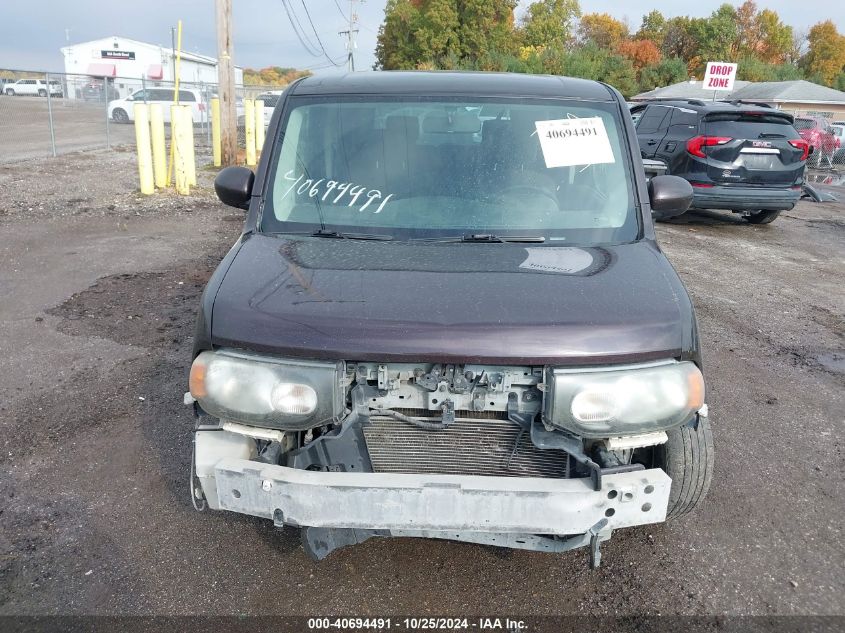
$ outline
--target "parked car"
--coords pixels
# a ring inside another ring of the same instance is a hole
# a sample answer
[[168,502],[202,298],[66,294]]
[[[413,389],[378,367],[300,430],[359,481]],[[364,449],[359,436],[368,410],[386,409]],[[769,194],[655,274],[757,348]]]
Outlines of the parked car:
[[6,95],[13,96],[40,96],[44,97],[48,96],[48,88],[50,96],[62,97],[63,93],[62,86],[58,81],[50,81],[49,84],[45,81],[40,79],[21,79],[10,83],[6,83],[3,88]]
[[[713,474],[713,449],[693,306],[682,282],[656,243],[652,215],[667,217],[685,212],[693,193],[688,181],[672,176],[656,176],[647,183],[636,149],[635,132],[620,92],[599,82],[557,77],[476,73],[390,73],[304,78],[284,91],[257,174],[243,167],[225,168],[214,186],[222,202],[247,211],[244,233],[214,273],[202,297],[187,399],[197,413],[192,479],[193,502],[303,528],[304,547],[315,558],[374,536],[430,537],[555,552],[586,545],[596,566],[600,544],[617,528],[660,522],[700,507]],[[482,108],[498,113],[495,119],[482,119]]]
[[631,111],[636,118],[636,130],[642,157],[666,162],[668,173],[683,177],[691,183],[695,192],[692,207],[703,209],[722,209],[741,214],[748,222],[756,224],[770,223],[784,210],[792,209],[800,198],[806,162],[810,149],[808,143],[794,127],[792,115],[771,108],[746,104],[690,100],[653,102],[639,105]]
[[87,83],[83,86],[80,92],[80,96],[83,100],[90,101],[110,102],[120,98],[119,91],[112,85],[99,80],[95,80]]
[[[258,95],[253,98],[253,101],[260,100],[264,102],[264,122],[265,128],[269,126],[274,109],[279,100],[282,90],[277,91],[269,91]],[[245,127],[245,111],[242,98],[238,98],[237,105],[238,126],[242,128]]]
[[[145,90],[139,90],[127,97],[109,102],[107,109],[109,117],[117,123],[128,123],[134,121],[134,102],[142,102],[152,104],[160,104],[163,108],[164,122],[169,123],[171,119],[171,106],[175,104],[174,97],[174,90],[170,88],[149,88]],[[191,106],[193,123],[198,123],[204,120],[206,105],[203,100],[201,91],[190,89],[179,89],[179,104]]]
[[802,138],[806,140],[813,149],[814,156],[811,162],[816,167],[829,167],[833,165],[833,156],[840,147],[840,140],[834,133],[830,124],[826,119],[815,117],[796,117],[795,126]]

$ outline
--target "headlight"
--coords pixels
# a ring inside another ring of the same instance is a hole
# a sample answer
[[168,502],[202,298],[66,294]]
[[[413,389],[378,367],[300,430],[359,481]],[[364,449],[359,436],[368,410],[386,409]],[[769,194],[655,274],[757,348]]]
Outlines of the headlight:
[[644,433],[666,429],[686,421],[704,404],[704,383],[702,374],[696,365],[690,362],[672,362],[604,369],[574,369],[548,368],[546,378],[547,390],[544,419],[548,423],[571,431],[584,437],[594,438]]
[[243,354],[231,351],[202,352],[195,360],[191,368],[190,389],[192,395],[207,413],[220,418],[254,425],[292,430],[304,430],[339,419],[344,409],[344,394],[341,386],[344,370],[343,363],[289,360]]

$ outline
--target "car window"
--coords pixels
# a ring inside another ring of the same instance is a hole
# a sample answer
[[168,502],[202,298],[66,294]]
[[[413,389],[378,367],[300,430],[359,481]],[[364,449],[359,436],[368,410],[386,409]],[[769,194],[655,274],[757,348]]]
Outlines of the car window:
[[[614,104],[494,99],[468,101],[429,97],[390,98],[370,96],[327,101],[325,97],[292,98],[268,178],[270,182],[261,227],[266,232],[309,231],[325,226],[333,230],[387,234],[396,239],[406,239],[483,233],[542,236],[549,241],[588,244],[636,240],[639,228],[633,196],[631,167],[620,136],[625,132]],[[481,117],[482,107],[495,113],[495,118]]]
[[672,126],[679,125],[693,127],[698,127],[699,114],[694,110],[680,107],[676,107],[672,109],[671,121],[670,125]]
[[[179,90],[179,97],[180,101],[187,102],[196,102],[196,98],[194,94],[190,91],[184,90]],[[172,97],[172,91],[171,93],[171,99]]]
[[668,127],[669,116],[671,112],[671,108],[664,106],[648,106],[643,115],[638,122],[637,127],[638,132],[646,134],[653,133],[664,130]]
[[795,128],[789,118],[775,114],[767,115],[756,112],[750,114],[729,112],[731,113],[714,113],[706,116],[703,124],[705,133],[712,136],[719,136],[744,139],[758,139],[768,137],[793,139],[799,136]]
[[800,118],[796,118],[794,122],[794,127],[798,130],[806,130],[811,129],[815,127],[815,121],[812,119]]

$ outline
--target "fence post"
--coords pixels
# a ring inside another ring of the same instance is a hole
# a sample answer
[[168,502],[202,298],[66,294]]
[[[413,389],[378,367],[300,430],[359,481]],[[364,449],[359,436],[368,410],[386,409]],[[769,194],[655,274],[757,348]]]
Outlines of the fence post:
[[149,106],[145,104],[134,103],[134,112],[136,139],[140,186],[141,193],[147,195],[153,194],[155,190],[151,147],[149,113]]
[[155,186],[159,188],[166,188],[167,180],[167,154],[165,138],[165,131],[163,119],[163,110],[161,104],[150,104],[150,117],[152,148],[153,168]]
[[110,90],[113,85],[108,77],[104,77],[104,91],[105,111],[106,133],[106,137],[107,149],[111,149],[110,142],[110,124],[108,111],[108,107]]
[[221,142],[221,130],[220,107],[220,101],[218,97],[211,98],[211,117],[213,165],[218,168],[222,165]]
[[255,130],[256,134],[255,143],[257,155],[259,158],[263,148],[265,137],[264,114],[264,100],[254,100],[255,118]]
[[255,123],[255,113],[253,100],[244,99],[245,127],[245,136],[246,164],[251,167],[256,165]]
[[49,123],[51,142],[52,156],[56,157],[57,155],[53,115],[52,108],[52,101],[51,88],[49,76],[49,73],[45,73],[45,79],[47,98]]

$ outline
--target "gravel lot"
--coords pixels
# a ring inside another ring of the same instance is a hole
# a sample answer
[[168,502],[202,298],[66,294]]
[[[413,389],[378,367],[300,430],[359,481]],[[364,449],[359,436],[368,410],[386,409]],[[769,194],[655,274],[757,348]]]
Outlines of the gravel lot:
[[194,512],[187,489],[192,417],[181,401],[186,387],[194,313],[203,284],[240,230],[241,214],[216,202],[210,192],[211,171],[200,170],[200,189],[193,197],[139,196],[132,154],[102,151],[0,167],[0,401],[0,614],[408,614],[477,615],[610,614],[843,614],[845,586],[843,415],[845,408],[845,205],[803,203],[768,226],[751,226],[728,214],[695,213],[659,227],[660,241],[695,298],[703,341],[718,464],[708,502],[697,514],[672,523],[620,531],[603,548],[603,567],[589,571],[586,550],[554,555],[423,540],[376,540],[337,552],[318,565],[306,557],[294,531],[276,531],[270,523],[229,514]]

